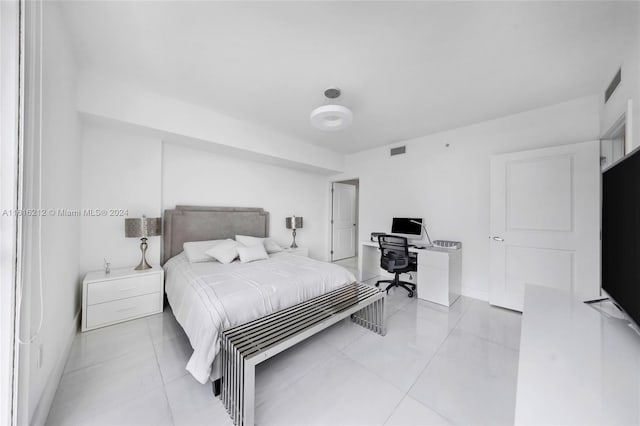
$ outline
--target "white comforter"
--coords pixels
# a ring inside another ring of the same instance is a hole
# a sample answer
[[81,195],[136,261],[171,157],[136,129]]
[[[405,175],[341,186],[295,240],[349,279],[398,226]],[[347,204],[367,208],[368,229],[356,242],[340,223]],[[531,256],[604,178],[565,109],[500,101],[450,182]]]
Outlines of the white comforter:
[[271,255],[270,259],[243,264],[237,261],[227,265],[216,262],[190,263],[183,252],[168,261],[164,266],[166,277],[165,290],[174,314],[186,333],[194,350],[186,368],[199,382],[204,383],[211,378],[219,378],[219,373],[211,369],[218,351],[221,332],[226,329],[255,319],[296,304],[327,292],[345,284],[355,281],[354,275],[340,266],[303,257],[282,253]]

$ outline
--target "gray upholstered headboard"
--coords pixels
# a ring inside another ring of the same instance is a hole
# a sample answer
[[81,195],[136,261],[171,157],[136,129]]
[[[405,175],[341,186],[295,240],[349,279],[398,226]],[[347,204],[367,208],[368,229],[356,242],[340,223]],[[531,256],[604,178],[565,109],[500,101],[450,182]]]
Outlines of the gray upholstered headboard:
[[176,208],[165,210],[163,219],[162,254],[162,264],[172,257],[183,251],[183,242],[233,238],[237,235],[245,235],[259,237],[268,237],[269,213],[260,208],[223,207],[184,206],[176,206]]

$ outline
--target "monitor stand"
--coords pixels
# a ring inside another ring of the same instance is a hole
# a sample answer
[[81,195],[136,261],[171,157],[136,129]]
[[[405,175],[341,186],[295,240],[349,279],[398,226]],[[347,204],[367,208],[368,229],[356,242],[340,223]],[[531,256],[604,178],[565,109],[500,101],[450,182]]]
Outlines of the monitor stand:
[[612,300],[609,297],[592,300],[584,301],[585,304],[590,307],[597,311],[604,316],[609,319],[622,320],[626,322],[630,321],[627,317],[623,310]]

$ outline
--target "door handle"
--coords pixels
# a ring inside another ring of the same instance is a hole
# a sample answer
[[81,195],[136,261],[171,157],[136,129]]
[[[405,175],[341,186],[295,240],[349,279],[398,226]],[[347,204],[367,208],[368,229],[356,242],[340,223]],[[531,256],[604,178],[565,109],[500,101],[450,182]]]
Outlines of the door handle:
[[503,242],[504,242],[504,239],[500,237],[496,236],[492,237],[491,237],[494,241]]

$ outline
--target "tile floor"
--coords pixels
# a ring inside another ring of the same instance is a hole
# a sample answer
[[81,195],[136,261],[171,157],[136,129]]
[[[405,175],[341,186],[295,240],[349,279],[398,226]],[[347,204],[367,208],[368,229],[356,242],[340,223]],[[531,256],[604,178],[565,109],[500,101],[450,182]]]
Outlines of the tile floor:
[[[449,309],[407,297],[401,289],[390,293],[387,306],[388,332],[384,338],[346,320],[260,365],[257,372],[256,423],[261,425],[276,424],[370,425],[513,424],[514,416],[520,318],[519,314],[490,306],[485,302],[463,297]],[[168,307],[164,313],[77,335],[47,422],[51,425],[232,425],[219,399],[213,397],[210,384],[200,385],[183,369],[190,355],[190,345]]]
[[354,275],[357,275],[358,261],[358,256],[339,260],[332,262],[342,266],[354,273]]

